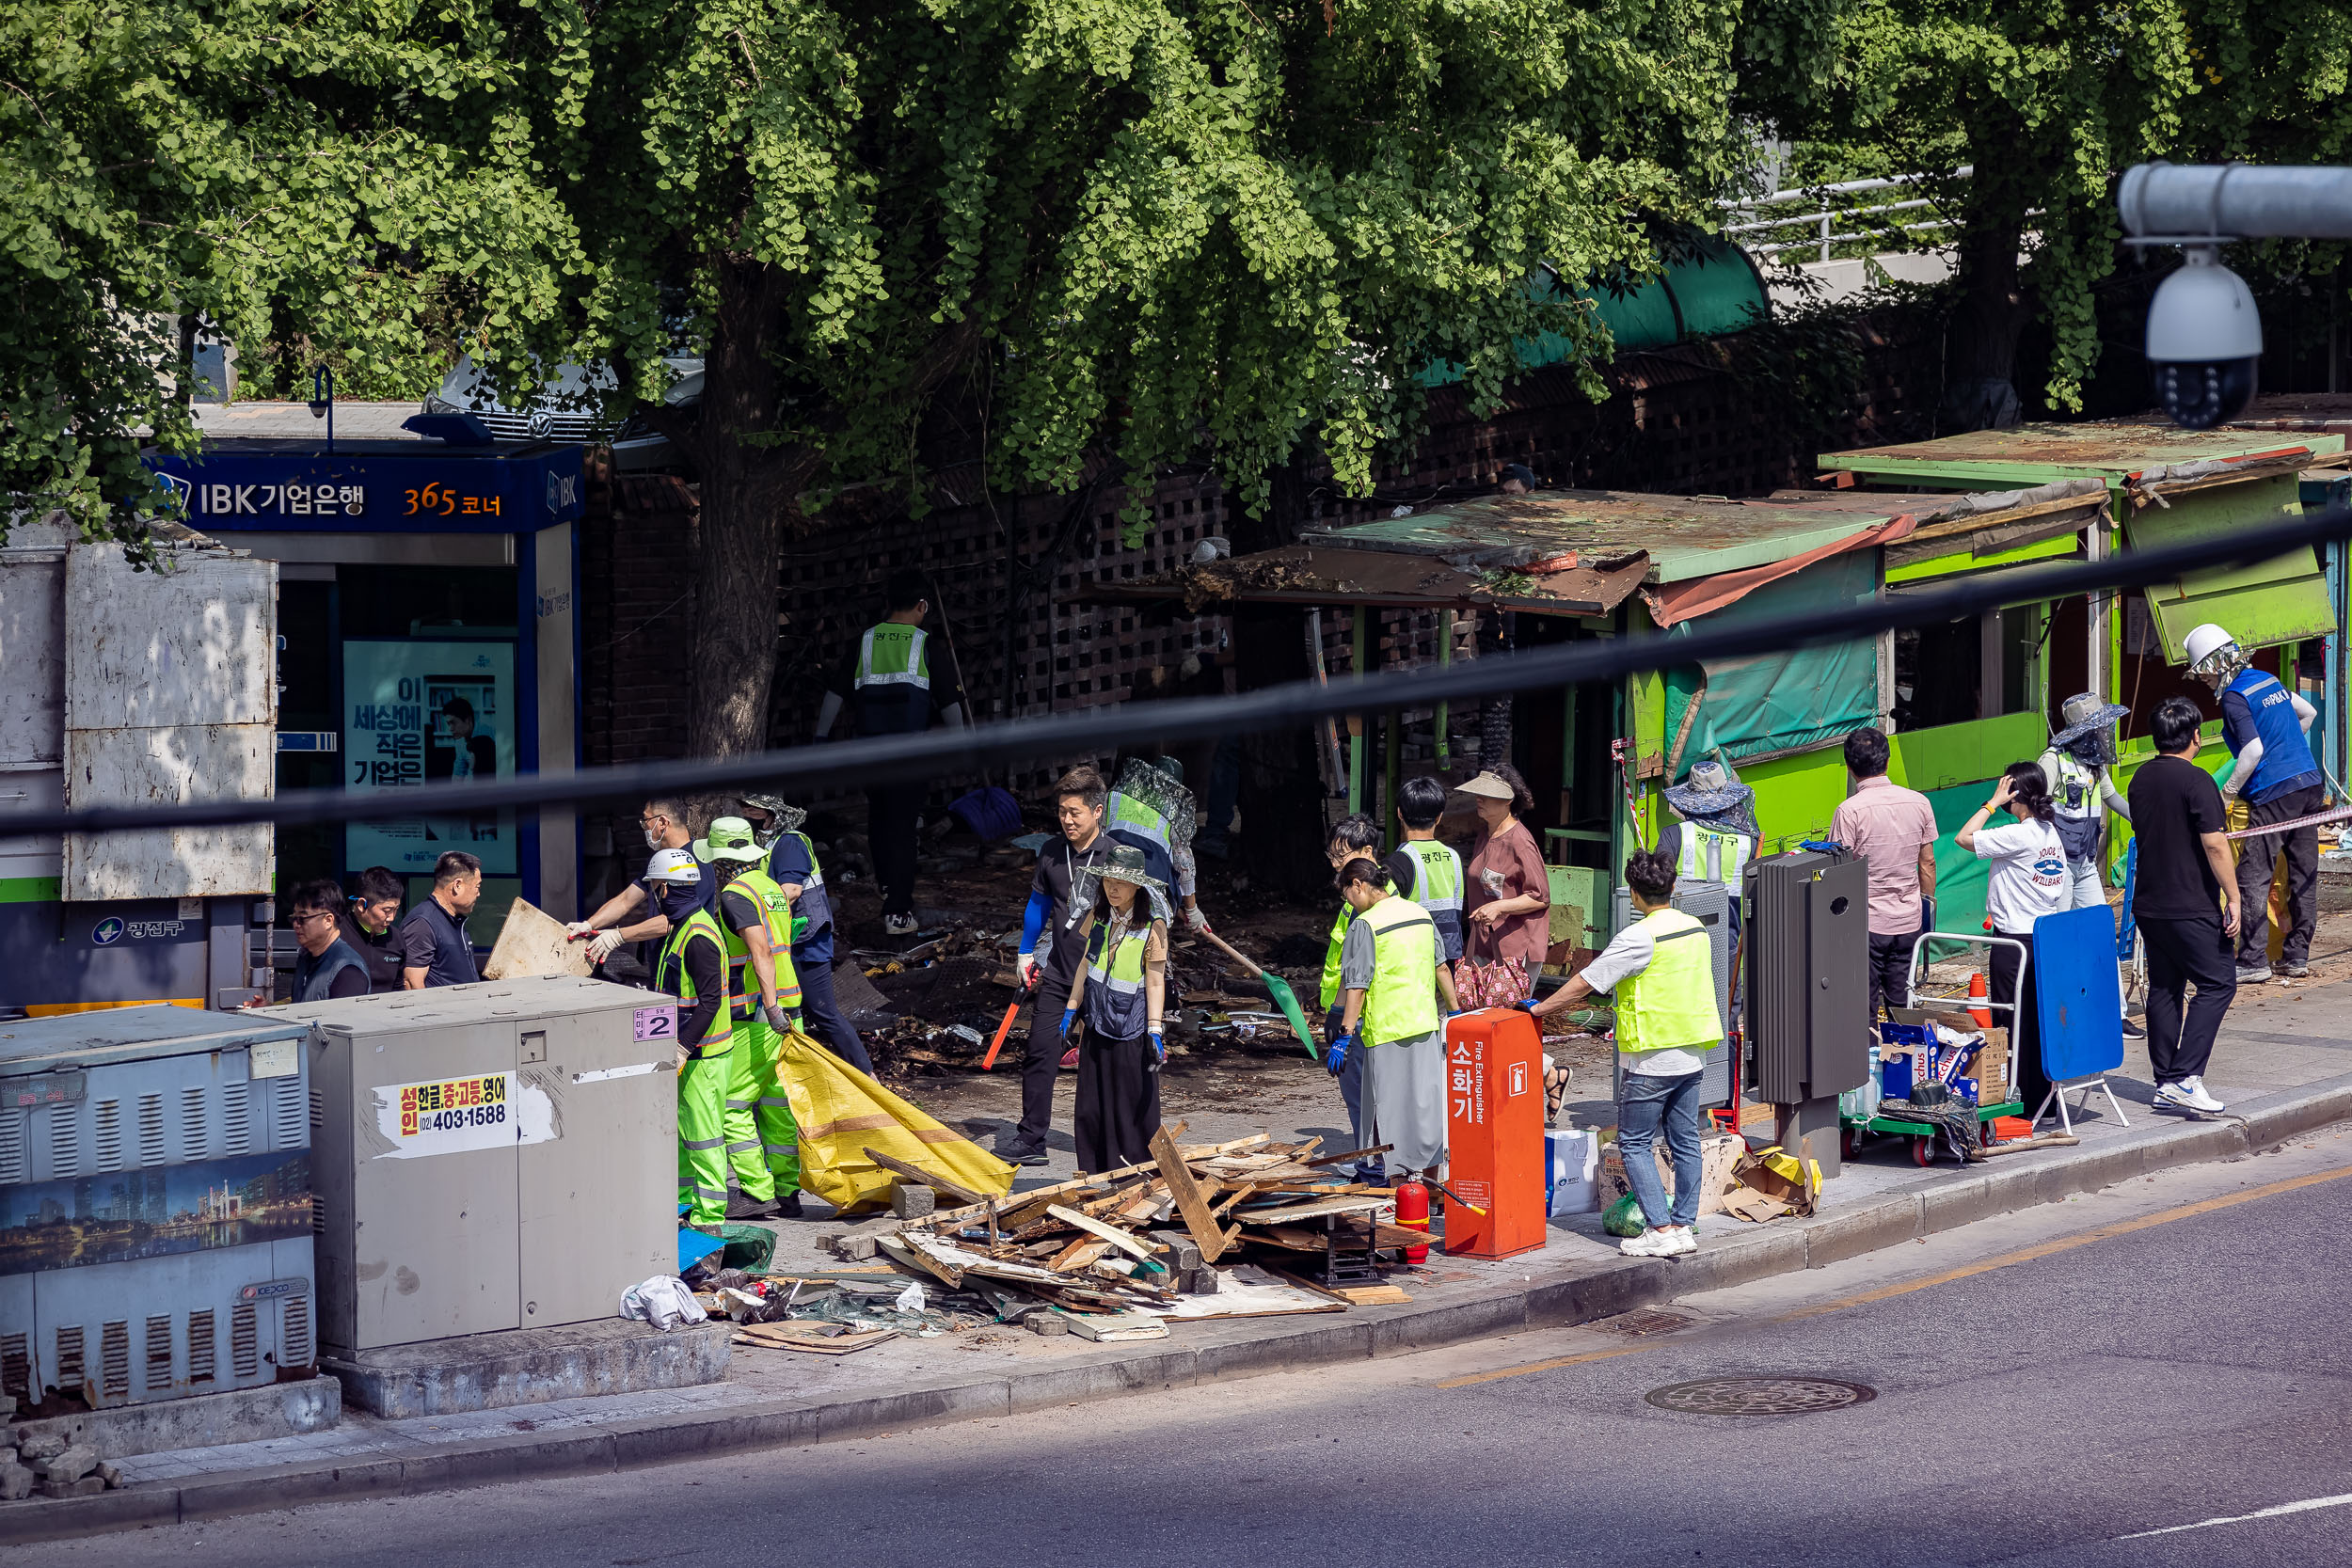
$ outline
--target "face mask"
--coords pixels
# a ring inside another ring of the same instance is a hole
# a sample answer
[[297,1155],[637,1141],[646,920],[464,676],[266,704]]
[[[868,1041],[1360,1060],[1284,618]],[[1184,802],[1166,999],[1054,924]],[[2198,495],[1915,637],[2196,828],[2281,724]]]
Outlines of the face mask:
[[663,847],[662,834],[655,830],[648,829],[644,832],[647,848],[657,850]]
[[690,911],[693,900],[692,890],[667,883],[660,885],[657,897],[659,907],[663,914],[675,921]]

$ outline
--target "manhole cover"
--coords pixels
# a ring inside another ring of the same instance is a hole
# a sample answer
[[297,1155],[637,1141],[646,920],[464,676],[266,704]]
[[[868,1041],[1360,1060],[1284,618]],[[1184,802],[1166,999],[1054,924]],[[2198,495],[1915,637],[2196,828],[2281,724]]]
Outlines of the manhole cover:
[[1595,1330],[1635,1337],[1675,1332],[1692,1326],[1695,1320],[1681,1314],[1656,1308],[1646,1308],[1595,1322],[1586,1326]]
[[1820,1412],[1866,1402],[1875,1398],[1875,1390],[1863,1385],[1830,1379],[1780,1376],[1742,1376],[1708,1379],[1669,1386],[1648,1392],[1645,1402],[1659,1408],[1688,1413],[1726,1416],[1771,1416]]

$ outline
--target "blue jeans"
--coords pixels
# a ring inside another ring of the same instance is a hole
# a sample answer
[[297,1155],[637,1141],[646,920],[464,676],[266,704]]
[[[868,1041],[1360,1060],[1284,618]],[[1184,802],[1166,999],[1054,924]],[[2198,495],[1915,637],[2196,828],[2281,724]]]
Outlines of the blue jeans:
[[[1701,1194],[1700,1096],[1703,1073],[1694,1072],[1676,1077],[1658,1077],[1628,1072],[1623,1077],[1619,1111],[1618,1146],[1628,1181],[1648,1227],[1692,1226],[1697,1215]],[[1677,1178],[1670,1212],[1653,1150],[1661,1125]]]

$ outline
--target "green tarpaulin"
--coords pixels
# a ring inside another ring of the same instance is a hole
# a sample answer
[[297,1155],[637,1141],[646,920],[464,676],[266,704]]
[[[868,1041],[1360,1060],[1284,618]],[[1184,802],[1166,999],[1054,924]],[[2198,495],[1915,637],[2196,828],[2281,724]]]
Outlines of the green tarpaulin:
[[[1677,780],[1692,763],[1712,752],[1732,760],[1823,745],[1872,721],[1877,712],[1878,680],[1875,640],[1676,667],[1667,671],[1665,730],[1670,753],[1693,698],[1704,692],[1674,769]],[[1796,618],[1873,598],[1878,586],[1878,551],[1858,550],[1816,564],[1689,625],[1715,626],[1755,619]]]

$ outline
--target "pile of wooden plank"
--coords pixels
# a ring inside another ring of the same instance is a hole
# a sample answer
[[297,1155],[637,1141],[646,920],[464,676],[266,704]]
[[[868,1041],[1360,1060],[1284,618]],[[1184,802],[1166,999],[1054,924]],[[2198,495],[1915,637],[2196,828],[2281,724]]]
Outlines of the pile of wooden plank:
[[876,1222],[836,1237],[835,1249],[850,1259],[885,1259],[957,1291],[977,1291],[1023,1311],[1041,1307],[1081,1320],[1137,1313],[1163,1320],[1342,1309],[1349,1303],[1406,1299],[1392,1286],[1365,1295],[1360,1278],[1331,1288],[1324,1271],[1334,1251],[1388,1252],[1428,1241],[1426,1233],[1381,1222],[1391,1193],[1349,1180],[1340,1170],[1376,1149],[1318,1155],[1321,1139],[1279,1145],[1265,1133],[1213,1145],[1181,1145],[1181,1125],[1154,1135],[1152,1161],[1001,1197],[972,1195],[910,1166],[892,1166],[904,1180],[922,1182],[958,1206]]

